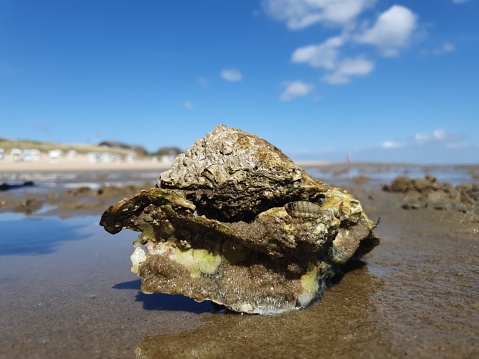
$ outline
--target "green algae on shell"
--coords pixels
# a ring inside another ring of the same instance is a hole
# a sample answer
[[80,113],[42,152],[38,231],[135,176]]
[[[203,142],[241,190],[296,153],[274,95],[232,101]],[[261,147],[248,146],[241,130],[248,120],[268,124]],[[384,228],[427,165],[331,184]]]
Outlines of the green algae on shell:
[[325,184],[313,178],[297,166],[278,149],[264,140],[245,132],[220,125],[175,160],[170,170],[161,174],[157,188],[141,192],[132,198],[123,200],[104,212],[100,224],[112,234],[126,228],[141,232],[132,256],[132,271],[142,278],[142,291],[146,293],[165,293],[186,295],[198,301],[211,300],[232,310],[246,313],[273,314],[306,307],[321,296],[336,271],[355,255],[367,253],[380,242],[371,230],[375,227],[364,213],[359,202],[345,191]]

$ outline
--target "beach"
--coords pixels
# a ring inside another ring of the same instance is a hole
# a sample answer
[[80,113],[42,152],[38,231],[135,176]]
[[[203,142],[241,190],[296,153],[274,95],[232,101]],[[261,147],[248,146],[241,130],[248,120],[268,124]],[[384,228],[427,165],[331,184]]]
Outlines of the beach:
[[[382,239],[380,245],[360,260],[353,262],[325,293],[323,298],[304,310],[273,316],[242,315],[228,312],[208,302],[197,303],[187,297],[159,294],[147,295],[140,292],[140,281],[130,270],[131,244],[139,234],[129,231],[112,236],[98,225],[102,211],[117,201],[155,185],[157,176],[170,165],[150,162],[128,163],[66,163],[62,162],[45,164],[0,162],[0,181],[18,186],[0,193],[1,258],[0,265],[0,358],[311,358],[315,357],[344,358],[474,358],[479,356],[479,258],[479,218],[476,206],[437,206],[407,194],[382,190],[399,174],[422,178],[427,174],[455,186],[462,182],[477,183],[478,166],[431,166],[388,164],[345,164],[303,163],[305,170],[328,183],[346,188],[358,199],[369,217],[375,221],[381,218],[376,231]],[[406,207],[414,200],[420,204],[417,209]],[[33,181],[32,185],[24,186],[25,181]]]
[[169,162],[161,162],[150,159],[146,159],[131,161],[127,161],[93,162],[86,156],[78,155],[70,159],[63,159],[56,161],[52,161],[45,157],[35,161],[22,161],[16,162],[6,159],[0,160],[0,173],[7,173],[42,172],[51,172],[60,171],[60,172],[72,170],[81,171],[92,171],[99,170],[103,171],[125,169],[131,170],[160,169],[167,169],[172,164]]

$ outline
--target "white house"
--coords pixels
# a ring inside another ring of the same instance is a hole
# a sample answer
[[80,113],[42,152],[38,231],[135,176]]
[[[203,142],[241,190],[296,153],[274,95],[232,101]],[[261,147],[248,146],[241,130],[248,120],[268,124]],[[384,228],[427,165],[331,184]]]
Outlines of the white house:
[[22,159],[22,150],[17,148],[12,148],[10,152],[10,158],[12,162],[20,162]]
[[57,162],[61,160],[62,159],[63,151],[61,150],[51,150],[47,152],[49,153],[48,154],[50,162]]

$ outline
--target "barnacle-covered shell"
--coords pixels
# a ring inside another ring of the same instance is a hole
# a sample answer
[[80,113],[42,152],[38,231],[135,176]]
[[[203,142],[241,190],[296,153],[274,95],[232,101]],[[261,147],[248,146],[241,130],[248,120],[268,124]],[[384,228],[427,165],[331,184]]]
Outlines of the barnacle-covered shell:
[[158,188],[143,191],[132,198],[123,200],[106,210],[100,222],[111,234],[126,228],[141,232],[132,256],[132,271],[142,277],[142,291],[146,293],[160,292],[186,295],[199,301],[210,300],[236,311],[249,313],[272,314],[305,307],[321,296],[336,269],[354,256],[368,252],[378,243],[378,239],[372,232],[374,225],[365,215],[359,202],[345,191],[315,180],[296,165],[278,149],[261,138],[245,132],[220,125],[175,160],[170,170],[161,174]]
[[187,198],[196,205],[198,213],[214,219],[231,222],[240,220],[249,221],[265,210],[274,206],[282,206],[291,201],[310,200],[328,188],[325,184],[312,178],[276,147],[263,139],[243,131],[219,125],[213,131],[194,143],[192,147],[175,159],[170,170],[163,172],[158,181],[160,188],[182,189],[185,193]]

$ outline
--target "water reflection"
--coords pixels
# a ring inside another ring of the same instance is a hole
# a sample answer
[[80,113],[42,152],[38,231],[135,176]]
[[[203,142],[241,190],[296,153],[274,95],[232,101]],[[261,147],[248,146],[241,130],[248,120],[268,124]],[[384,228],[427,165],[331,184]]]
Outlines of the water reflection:
[[372,297],[380,285],[376,278],[370,274],[361,263],[358,268],[353,270],[342,278],[340,282],[329,289],[321,301],[317,302],[307,309],[274,316],[243,315],[227,312],[223,315],[210,315],[205,317],[203,325],[194,330],[177,334],[164,334],[145,337],[136,348],[137,358],[185,358],[189,357],[208,358],[235,358],[256,357],[260,358],[321,357],[354,357],[356,353],[381,353],[381,347],[378,343],[381,335],[374,320]]
[[477,181],[477,167],[473,166],[457,166],[439,165],[421,166],[423,165],[375,164],[360,163],[354,164],[343,164],[339,163],[323,166],[305,166],[304,169],[314,177],[322,180],[329,184],[333,184],[339,186],[348,186],[353,184],[357,186],[367,185],[375,187],[385,183],[389,183],[398,176],[408,176],[412,178],[422,178],[426,175],[431,175],[436,177],[439,182],[448,182],[455,186],[461,183],[465,183]]
[[197,302],[191,298],[180,295],[172,295],[159,293],[151,294],[145,294],[140,291],[141,287],[141,279],[116,284],[113,288],[116,289],[122,289],[137,290],[136,301],[143,303],[143,309],[157,311],[181,311],[193,313],[209,313],[216,312],[223,308],[221,308],[210,301]]
[[[80,171],[74,170],[70,172],[24,172],[0,173],[0,183],[4,182],[11,183],[14,187],[24,193],[33,193],[60,192],[69,189],[79,188],[83,186],[89,187],[93,189],[97,189],[103,185],[123,186],[129,184],[135,184],[139,185],[148,182],[154,182],[159,173],[157,168],[150,170],[138,170],[134,171],[128,170],[116,170]],[[24,183],[28,183],[25,187]]]
[[[22,214],[14,213],[0,214],[0,226],[1,230],[0,243],[0,255],[42,255],[55,252],[63,242],[77,240],[86,238],[89,234],[85,230],[85,218],[77,219],[63,220],[57,217],[44,217],[26,216]],[[91,217],[92,221],[97,220],[96,217]]]

